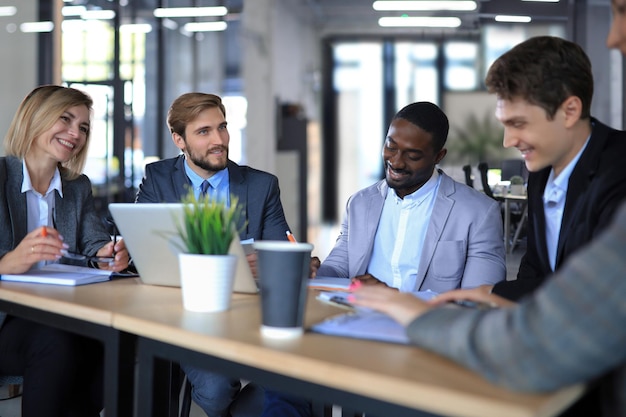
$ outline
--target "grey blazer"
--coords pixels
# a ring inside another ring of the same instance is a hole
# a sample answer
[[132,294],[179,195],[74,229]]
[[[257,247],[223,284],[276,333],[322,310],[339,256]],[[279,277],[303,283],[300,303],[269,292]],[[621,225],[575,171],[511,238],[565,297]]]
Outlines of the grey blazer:
[[[56,228],[64,238],[64,242],[69,245],[68,251],[93,255],[103,246],[110,241],[110,235],[95,210],[90,181],[84,174],[73,180],[62,179],[63,198],[56,192],[55,199]],[[14,156],[0,158],[0,231],[0,257],[13,250],[27,234],[27,208],[26,195],[21,190],[23,179],[22,161]],[[0,322],[4,322],[4,315],[0,314]]]
[[554,390],[571,384],[595,381],[587,396],[591,403],[579,402],[575,411],[566,415],[616,417],[626,417],[626,304],[624,300],[626,294],[626,204],[622,204],[614,217],[614,222],[590,244],[567,259],[562,268],[531,295],[523,299],[516,309],[473,310],[452,308],[436,308],[417,318],[409,325],[407,332],[413,343],[443,355],[481,374],[494,383],[519,391],[538,392]]
[[[506,273],[501,211],[498,203],[479,192],[455,181],[439,170],[441,181],[426,235],[417,274],[415,291],[431,290],[437,292],[443,292],[457,288],[470,288],[485,284],[493,284],[505,279]],[[318,276],[352,277],[366,273],[372,252],[375,236],[388,189],[385,179],[362,190],[350,197],[337,242],[318,270]]]
[[[239,237],[243,240],[252,238],[256,240],[287,240],[285,232],[290,229],[285,218],[280,198],[280,193],[277,176],[246,166],[241,166],[229,160],[228,165],[230,189],[230,193],[238,198],[244,214],[239,227],[241,232]],[[180,202],[187,192],[191,184],[185,172],[183,155],[176,156],[146,165],[145,175],[140,185],[136,198],[136,203],[173,203]],[[247,224],[243,227],[244,220]]]

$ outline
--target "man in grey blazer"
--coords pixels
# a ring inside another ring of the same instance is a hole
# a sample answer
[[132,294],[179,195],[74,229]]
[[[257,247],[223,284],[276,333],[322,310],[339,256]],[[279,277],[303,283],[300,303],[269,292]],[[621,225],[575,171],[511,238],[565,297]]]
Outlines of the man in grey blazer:
[[385,171],[385,179],[354,194],[349,200],[336,245],[318,269],[317,275],[353,278],[367,284],[380,283],[408,292],[432,290],[439,293],[459,288],[470,288],[503,280],[506,273],[501,214],[498,203],[475,190],[453,180],[435,166],[446,156],[445,142],[448,132],[448,119],[437,105],[426,102],[417,102],[409,105],[399,111],[391,122],[382,152]]
[[[289,229],[280,199],[278,180],[274,175],[245,166],[241,166],[228,159],[229,134],[227,129],[226,112],[220,97],[211,94],[197,93],[186,93],[177,98],[170,107],[167,120],[173,141],[183,154],[147,165],[145,174],[136,197],[136,203],[147,203],[178,202],[191,191],[197,196],[207,192],[212,198],[221,199],[230,204],[231,196],[236,197],[244,215],[239,226],[241,240],[287,240],[286,233]],[[251,383],[242,389],[240,380],[180,364],[192,385],[192,397],[209,417],[258,414],[263,405],[264,395],[261,388]],[[246,256],[256,276],[256,254]]]

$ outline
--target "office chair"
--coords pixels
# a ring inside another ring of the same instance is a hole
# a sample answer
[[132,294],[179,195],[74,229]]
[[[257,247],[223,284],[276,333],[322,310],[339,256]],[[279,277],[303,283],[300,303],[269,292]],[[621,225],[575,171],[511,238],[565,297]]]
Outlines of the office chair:
[[473,188],[474,186],[474,181],[472,175],[472,170],[471,165],[466,165],[461,169],[463,169],[465,176],[465,184]]
[[192,387],[189,381],[185,375],[184,380],[184,387],[183,396],[180,413],[180,417],[189,417],[190,413],[191,405],[192,401],[191,394]]
[[513,176],[521,176],[526,182],[528,178],[528,171],[526,167],[525,162],[521,159],[506,159],[501,162],[501,181],[508,181]]
[[[514,232],[514,236],[506,236],[505,239],[512,240],[511,248],[514,248],[515,245],[525,231],[521,226],[525,226],[526,214],[526,205],[514,204],[516,205],[511,205],[510,218],[510,230]],[[478,169],[480,172],[482,185],[485,194],[490,197],[498,201],[502,202],[502,199],[499,199],[494,196],[491,188],[488,182],[487,172],[489,168],[488,164],[485,161],[478,164]],[[504,222],[504,208],[503,204],[500,204],[502,217]]]
[[488,179],[487,172],[489,168],[488,164],[485,162],[480,162],[478,165],[478,169],[480,173],[481,183],[482,183],[483,191],[487,196],[495,199],[491,188],[488,182]]
[[[0,401],[5,400],[20,396],[22,392],[23,378],[22,376],[18,376],[0,375],[0,386],[2,393],[0,397]],[[6,391],[4,390],[6,386]]]

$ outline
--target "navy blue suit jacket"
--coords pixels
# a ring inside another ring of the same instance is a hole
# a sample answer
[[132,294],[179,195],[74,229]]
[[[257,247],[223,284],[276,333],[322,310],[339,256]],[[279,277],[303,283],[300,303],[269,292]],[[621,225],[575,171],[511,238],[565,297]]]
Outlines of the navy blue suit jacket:
[[[227,166],[229,174],[230,194],[237,197],[244,214],[241,220],[242,224],[238,225],[241,231],[239,237],[243,240],[252,238],[256,240],[286,240],[286,231],[290,229],[285,218],[280,198],[280,193],[277,176],[246,166],[241,166],[229,160]],[[145,174],[136,197],[136,203],[179,203],[187,193],[191,183],[185,172],[184,164],[185,160],[183,154],[174,158],[166,159],[146,165]],[[246,226],[242,227],[245,220]]]
[[[556,270],[576,251],[588,243],[607,227],[620,204],[626,197],[626,165],[623,158],[626,153],[626,132],[613,129],[592,118],[593,125],[590,140],[570,176],[557,249]],[[549,262],[545,233],[545,220],[543,202],[543,193],[552,168],[548,167],[542,170],[529,175],[528,188],[528,218],[527,251],[521,261],[517,280],[500,282],[494,286],[493,293],[515,300],[535,290],[553,272]]]

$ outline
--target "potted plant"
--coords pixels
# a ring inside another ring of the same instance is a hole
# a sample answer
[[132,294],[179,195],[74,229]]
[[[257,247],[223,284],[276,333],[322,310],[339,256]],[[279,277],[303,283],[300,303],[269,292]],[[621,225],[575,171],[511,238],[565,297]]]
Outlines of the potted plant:
[[513,175],[510,179],[509,193],[515,195],[525,195],[525,188],[524,181],[523,177],[522,177],[518,175]]
[[222,311],[229,308],[237,262],[236,255],[229,254],[230,245],[238,233],[237,227],[241,214],[237,198],[232,195],[230,208],[220,201],[214,200],[207,196],[197,199],[191,191],[182,201],[183,205],[182,217],[177,224],[177,231],[182,243],[182,253],[179,253],[179,264],[184,307],[189,310],[204,312]]

